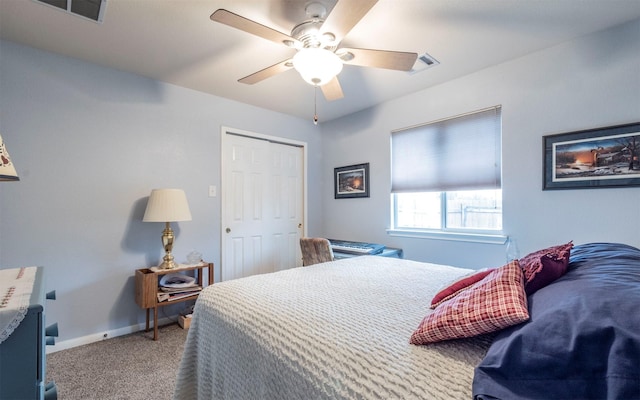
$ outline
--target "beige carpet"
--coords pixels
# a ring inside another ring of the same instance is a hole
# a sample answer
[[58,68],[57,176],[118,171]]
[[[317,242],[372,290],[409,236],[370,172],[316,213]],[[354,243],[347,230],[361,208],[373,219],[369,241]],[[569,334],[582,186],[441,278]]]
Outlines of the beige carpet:
[[99,400],[108,399],[147,400],[151,399],[159,400],[172,398],[176,375],[188,331],[175,324],[159,328],[159,341],[153,341],[153,332],[140,332],[69,349],[47,355],[47,377],[46,382],[53,381],[57,384],[59,400]]

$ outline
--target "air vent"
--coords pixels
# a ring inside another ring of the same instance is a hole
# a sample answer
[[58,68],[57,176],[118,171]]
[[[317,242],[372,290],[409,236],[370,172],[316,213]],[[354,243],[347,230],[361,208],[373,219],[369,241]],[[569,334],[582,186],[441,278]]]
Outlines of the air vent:
[[408,73],[412,75],[413,74],[420,72],[440,64],[436,59],[427,53],[423,53],[425,54],[419,55],[412,69]]
[[103,22],[107,0],[34,0],[34,1],[58,8],[71,14],[90,19],[99,23]]

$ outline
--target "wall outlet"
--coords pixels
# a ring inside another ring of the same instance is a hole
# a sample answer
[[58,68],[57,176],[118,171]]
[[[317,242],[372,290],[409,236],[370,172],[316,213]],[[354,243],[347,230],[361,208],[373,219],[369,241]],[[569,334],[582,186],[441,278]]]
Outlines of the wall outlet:
[[214,185],[210,185],[209,188],[209,197],[216,197],[217,193],[216,186]]

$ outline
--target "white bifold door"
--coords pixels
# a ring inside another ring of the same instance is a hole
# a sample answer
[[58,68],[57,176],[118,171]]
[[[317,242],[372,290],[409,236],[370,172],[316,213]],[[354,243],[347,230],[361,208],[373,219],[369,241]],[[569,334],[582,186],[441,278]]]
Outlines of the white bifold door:
[[231,130],[223,130],[222,147],[222,253],[221,280],[228,280],[258,274],[278,271],[302,265],[299,240],[304,231],[304,144],[278,142],[273,139],[261,135],[251,136]]

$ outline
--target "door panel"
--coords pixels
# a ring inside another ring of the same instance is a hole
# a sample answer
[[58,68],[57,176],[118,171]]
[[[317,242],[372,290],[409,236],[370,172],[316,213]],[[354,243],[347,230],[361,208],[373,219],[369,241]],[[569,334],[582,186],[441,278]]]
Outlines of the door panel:
[[263,141],[256,141],[237,136],[231,136],[232,140],[225,141],[226,146],[223,150],[223,169],[225,173],[222,190],[223,202],[222,216],[223,220],[223,249],[224,259],[221,275],[223,280],[233,279],[257,273],[262,259],[262,241],[263,203],[262,182],[265,168],[264,157],[267,147],[267,143]]
[[303,191],[303,182],[302,175],[303,167],[302,148],[272,143],[271,149],[272,165],[271,176],[272,188],[275,193],[271,196],[274,200],[271,228],[273,233],[278,235],[277,246],[278,250],[277,259],[273,261],[275,270],[280,270],[301,266],[301,256],[299,246],[299,239],[301,235],[301,225],[303,218],[303,203],[300,195]]

